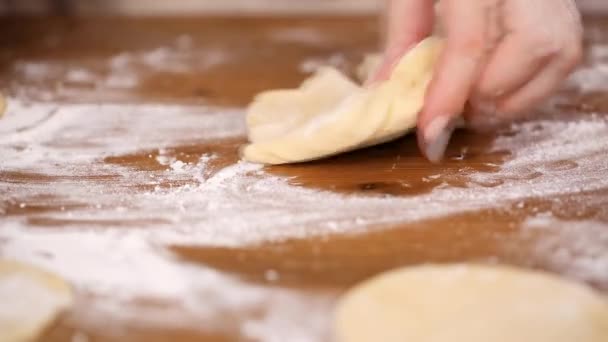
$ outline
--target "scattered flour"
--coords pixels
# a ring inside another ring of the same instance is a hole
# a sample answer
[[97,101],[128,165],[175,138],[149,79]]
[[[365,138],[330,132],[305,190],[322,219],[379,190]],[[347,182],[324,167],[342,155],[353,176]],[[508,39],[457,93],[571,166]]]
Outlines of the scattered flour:
[[[239,161],[216,171],[210,166],[219,156],[213,153],[203,154],[198,161],[188,163],[170,152],[174,146],[197,144],[216,139],[240,137],[245,134],[242,109],[160,105],[78,104],[28,103],[10,98],[7,118],[0,122],[0,156],[0,213],[8,214],[10,208],[49,206],[49,197],[56,208],[25,216],[14,213],[0,219],[0,255],[42,266],[66,278],[81,292],[107,299],[87,305],[87,311],[74,314],[91,325],[110,320],[174,326],[212,326],[229,331],[240,330],[242,335],[252,339],[281,341],[314,339],[327,333],[326,316],[332,305],[332,296],[322,294],[314,297],[286,289],[271,289],[250,284],[202,266],[179,262],[164,249],[171,244],[236,247],[269,241],[325,235],[364,232],[379,227],[511,204],[532,197],[546,197],[608,188],[608,160],[604,157],[608,147],[608,123],[598,115],[576,120],[540,121],[515,125],[516,135],[502,137],[493,143],[493,150],[510,150],[514,155],[495,174],[473,174],[472,180],[503,180],[491,189],[472,182],[467,188],[439,187],[427,194],[407,197],[352,196],[292,186],[285,179],[267,174],[259,165]],[[605,242],[602,223],[596,222],[585,230],[566,225],[539,246],[539,253],[547,256],[554,267],[564,267],[576,277],[605,283],[607,256],[601,249]],[[157,154],[151,160],[163,166],[154,172],[103,162],[104,158],[143,152]],[[141,299],[153,299],[165,303],[179,303],[180,307],[125,305]],[[43,181],[22,181],[9,175],[19,172],[35,172],[43,176]],[[223,318],[248,312],[243,326]],[[541,226],[538,219],[525,223],[533,229],[551,229],[551,225]],[[261,276],[276,280],[281,275],[267,269]],[[528,173],[538,173],[536,177],[516,177]],[[576,164],[558,164],[567,158]],[[49,229],[54,225],[60,225],[62,229]],[[184,184],[169,187],[163,184]]]
[[563,221],[547,215],[540,215],[526,221],[524,227],[529,233],[541,232],[543,237],[538,243],[536,251],[536,257],[544,261],[556,271],[564,272],[574,278],[597,284],[608,284],[608,226],[605,222],[583,221]]
[[3,158],[0,162],[0,170],[32,170],[49,175],[67,174],[71,175],[86,174],[98,172],[104,174],[120,173],[121,169],[99,163],[95,165],[89,164],[108,156],[126,154],[144,150],[151,150],[171,144],[188,144],[196,141],[218,139],[243,134],[242,110],[204,108],[198,107],[150,105],[63,105],[59,111],[56,103],[26,103],[11,99],[8,106],[6,118],[0,121],[0,148]]
[[273,41],[281,43],[291,43],[311,45],[321,45],[328,44],[327,34],[320,30],[314,28],[308,27],[292,27],[288,28],[284,28],[279,30],[274,30],[270,32],[270,37]]
[[[2,227],[0,237],[24,234],[23,238],[3,246],[0,250],[3,256],[28,261],[65,277],[83,294],[91,293],[102,298],[93,304],[85,305],[86,310],[73,313],[82,325],[96,327],[102,322],[107,329],[108,322],[116,323],[117,327],[126,322],[130,324],[194,328],[202,326],[226,333],[242,330],[242,335],[259,340],[291,341],[293,336],[304,334],[309,338],[320,341],[327,333],[327,323],[317,315],[311,315],[312,312],[327,312],[331,307],[333,300],[330,296],[321,294],[313,298],[290,290],[270,289],[245,283],[237,279],[206,268],[181,262],[165,252],[161,246],[156,246],[145,239],[145,234],[139,230],[93,231],[66,231],[59,234],[45,229],[35,229],[23,230],[18,228]],[[240,328],[224,318],[242,314],[246,324]],[[158,305],[133,305],[133,301],[139,299],[153,299]],[[278,319],[287,322],[298,322],[298,330],[291,331],[292,326],[276,325]]]
[[592,62],[581,67],[572,74],[568,80],[567,85],[576,89],[582,92],[587,92],[608,91],[608,44],[597,44],[590,47],[588,52],[589,58]]
[[29,98],[46,101],[60,99],[67,94],[71,98],[79,98],[80,95],[91,99],[91,89],[107,91],[118,94],[135,88],[141,84],[142,78],[151,73],[187,73],[209,69],[230,62],[234,55],[220,47],[214,48],[198,49],[194,46],[192,38],[187,35],[182,35],[162,46],[138,52],[123,52],[109,57],[72,60],[68,59],[46,60],[23,59],[16,62],[11,66],[14,77],[19,82],[10,88],[10,92],[21,98]]
[[[264,242],[332,234],[348,234],[452,214],[519,203],[530,197],[542,198],[608,188],[608,138],[608,123],[597,115],[574,121],[541,121],[515,125],[516,135],[502,137],[493,143],[494,151],[509,150],[514,154],[495,174],[473,174],[467,188],[439,187],[427,194],[407,197],[348,196],[292,186],[284,179],[269,175],[260,166],[240,161],[216,171],[211,166],[219,156],[209,152],[190,164],[169,152],[173,146],[205,143],[216,139],[242,137],[245,133],[242,109],[158,105],[84,104],[72,105],[23,101],[9,98],[8,114],[0,122],[0,255],[41,266],[67,279],[84,298],[90,293],[100,300],[76,306],[75,319],[98,328],[120,327],[121,322],[174,327],[214,327],[222,331],[238,331],[247,339],[269,341],[299,341],[322,340],[327,333],[327,315],[333,304],[333,295],[320,293],[313,296],[293,290],[258,286],[198,264],[187,264],[166,250],[170,244],[235,247]],[[121,93],[140,84],[139,76],[148,71],[178,73],[230,63],[235,54],[220,48],[196,51],[192,37],[185,35],[168,44],[146,51],[121,53],[103,60],[55,61],[22,60],[11,67],[16,78],[24,82],[12,92],[21,99],[53,100],[56,93],[79,92],[72,87],[93,84],[96,89],[115,89]],[[538,241],[537,258],[580,279],[607,284],[608,266],[606,224],[600,221],[570,222],[540,215],[524,222],[524,231],[540,231],[549,238]],[[590,50],[591,63],[579,69],[569,80],[569,85],[581,91],[608,91],[608,45],[597,44]],[[104,158],[144,152],[161,167],[153,172],[103,162]],[[274,33],[273,40],[289,43],[318,44],[321,37],[316,32],[296,29]],[[308,59],[300,65],[301,72],[312,72],[322,65],[345,66],[345,56],[337,54]],[[280,279],[281,274],[271,268],[260,275],[271,282]],[[46,210],[22,216],[15,208],[41,207]],[[13,175],[35,172],[40,180],[19,179]],[[41,84],[58,84],[58,89],[43,92]],[[498,180],[502,182],[490,188],[476,184]],[[234,317],[245,315],[245,324],[235,326]],[[594,39],[601,41],[604,31],[596,30]],[[153,300],[151,304],[134,304],[139,301]],[[558,164],[566,159],[576,164]]]
[[80,83],[94,83],[96,80],[96,75],[92,72],[86,69],[82,68],[73,68],[69,69],[65,75],[65,79],[67,82]]
[[299,67],[299,71],[306,74],[313,73],[322,67],[326,66],[330,66],[334,67],[338,69],[344,69],[346,65],[346,59],[344,55],[335,53],[325,57],[313,57],[306,59],[300,63]]

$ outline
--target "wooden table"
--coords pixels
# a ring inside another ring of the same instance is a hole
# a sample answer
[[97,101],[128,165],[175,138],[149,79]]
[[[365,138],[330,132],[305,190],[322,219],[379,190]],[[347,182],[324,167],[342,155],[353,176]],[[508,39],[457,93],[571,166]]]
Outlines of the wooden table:
[[266,168],[238,161],[238,147],[245,142],[244,107],[255,93],[266,89],[295,86],[318,65],[331,64],[351,73],[364,54],[376,50],[377,28],[373,18],[325,18],[235,18],[131,19],[1,18],[0,23],[0,88],[10,96],[8,116],[0,121],[0,256],[37,264],[63,277],[75,287],[76,305],[47,331],[40,341],[202,341],[229,340],[304,341],[328,339],[333,302],[343,290],[379,272],[404,265],[469,261],[510,264],[548,270],[608,291],[608,100],[608,20],[587,19],[587,61],[556,96],[538,111],[542,119],[518,124],[492,135],[458,131],[442,164],[431,165],[422,159],[411,136],[388,144],[313,163]]

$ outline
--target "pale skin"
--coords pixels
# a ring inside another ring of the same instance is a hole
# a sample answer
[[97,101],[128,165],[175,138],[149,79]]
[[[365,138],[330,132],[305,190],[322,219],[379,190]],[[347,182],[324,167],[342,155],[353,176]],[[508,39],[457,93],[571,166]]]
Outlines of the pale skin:
[[384,61],[373,80],[381,80],[387,77],[396,61],[415,44],[432,33],[436,20],[440,20],[446,43],[427,93],[423,109],[418,117],[418,138],[421,151],[431,161],[436,162],[441,160],[457,119],[463,111],[468,101],[474,109],[465,111],[465,120],[472,128],[493,128],[520,118],[552,94],[582,59],[582,27],[579,13],[574,0],[442,0],[439,6],[439,16],[435,17],[433,0],[389,0],[387,12],[386,48],[384,54]]

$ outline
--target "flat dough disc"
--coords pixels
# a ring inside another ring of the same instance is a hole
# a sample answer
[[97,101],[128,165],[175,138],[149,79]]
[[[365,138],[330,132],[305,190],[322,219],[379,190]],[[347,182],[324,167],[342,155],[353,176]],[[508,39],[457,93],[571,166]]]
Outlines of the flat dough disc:
[[385,273],[363,283],[346,293],[338,304],[334,324],[335,338],[340,342],[370,342],[374,341],[393,342],[507,342],[608,342],[608,303],[605,298],[582,284],[564,280],[546,273],[524,270],[503,266],[457,265],[432,265],[407,268]]
[[[243,158],[249,161],[268,164],[280,164],[307,161],[317,159],[395,139],[405,134],[415,126],[418,112],[422,109],[425,92],[442,45],[441,39],[432,37],[423,41],[402,58],[389,79],[373,86],[364,88],[355,83],[335,69],[329,67],[320,69],[297,89],[267,91],[258,95],[248,109],[247,118],[248,135],[251,143],[242,150]],[[363,66],[365,70],[372,66]]]
[[2,94],[1,92],[0,94],[0,119],[4,114],[4,113],[6,110],[7,105],[6,104],[6,100]]
[[32,341],[63,311],[71,305],[73,299],[70,287],[61,279],[45,271],[32,266],[13,261],[0,260],[0,342],[19,342]]

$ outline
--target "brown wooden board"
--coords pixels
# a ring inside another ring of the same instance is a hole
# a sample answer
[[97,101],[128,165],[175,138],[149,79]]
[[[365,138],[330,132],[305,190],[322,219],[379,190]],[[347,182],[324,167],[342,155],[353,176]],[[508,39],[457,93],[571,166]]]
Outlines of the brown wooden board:
[[378,31],[374,18],[172,18],[122,19],[109,18],[0,18],[0,87],[9,97],[8,114],[0,122],[0,256],[40,265],[68,280],[78,293],[75,307],[56,322],[40,341],[141,341],[326,340],[336,296],[350,286],[381,271],[405,265],[467,261],[510,264],[548,270],[608,291],[608,20],[587,20],[585,62],[554,98],[531,115],[542,114],[541,118],[488,134],[458,131],[442,164],[431,165],[422,158],[411,135],[391,143],[316,162],[264,168],[238,161],[238,147],[245,142],[244,107],[256,93],[267,89],[296,86],[314,67],[330,63],[351,74],[364,55],[377,49]]

